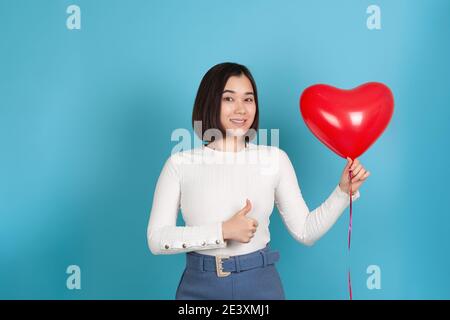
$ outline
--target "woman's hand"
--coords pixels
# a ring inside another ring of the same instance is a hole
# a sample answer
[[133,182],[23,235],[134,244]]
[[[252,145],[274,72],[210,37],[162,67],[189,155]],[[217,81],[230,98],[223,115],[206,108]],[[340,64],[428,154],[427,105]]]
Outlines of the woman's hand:
[[231,218],[227,221],[223,222],[222,227],[223,236],[224,240],[235,240],[244,243],[248,243],[254,236],[254,234],[259,223],[254,219],[246,217],[246,216],[251,209],[252,208],[251,203],[247,198],[246,200],[246,205],[240,210]]
[[360,186],[365,182],[367,178],[370,174],[370,172],[365,170],[365,169],[362,165],[357,158],[352,161],[350,157],[346,157],[348,161],[343,171],[339,184],[340,189],[348,194],[349,194],[349,188],[350,184],[349,177],[349,170],[353,171],[352,172],[351,187],[352,185],[352,195],[356,193]]

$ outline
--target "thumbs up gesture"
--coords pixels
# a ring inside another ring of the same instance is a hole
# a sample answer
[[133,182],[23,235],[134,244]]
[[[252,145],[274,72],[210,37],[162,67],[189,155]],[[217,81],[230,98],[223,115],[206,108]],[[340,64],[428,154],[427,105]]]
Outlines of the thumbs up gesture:
[[247,215],[251,210],[252,206],[250,200],[246,199],[246,205],[227,221],[223,222],[222,227],[223,236],[224,240],[235,240],[239,242],[246,243],[250,242],[251,238],[253,238],[257,228],[258,222],[254,219],[248,217]]

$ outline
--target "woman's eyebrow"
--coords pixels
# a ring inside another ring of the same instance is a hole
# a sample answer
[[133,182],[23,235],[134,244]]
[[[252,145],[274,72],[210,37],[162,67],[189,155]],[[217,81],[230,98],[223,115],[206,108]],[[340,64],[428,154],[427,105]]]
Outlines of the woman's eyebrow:
[[[223,93],[229,92],[235,94],[233,93],[237,93],[235,91],[231,90],[227,90],[229,89],[225,90],[224,89]],[[252,92],[245,92],[244,95],[254,95],[254,93]]]

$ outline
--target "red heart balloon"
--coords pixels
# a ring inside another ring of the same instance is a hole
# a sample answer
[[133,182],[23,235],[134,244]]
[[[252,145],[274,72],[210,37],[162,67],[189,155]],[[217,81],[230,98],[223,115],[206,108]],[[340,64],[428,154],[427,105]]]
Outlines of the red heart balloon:
[[300,98],[300,112],[307,126],[318,139],[333,151],[344,158],[348,157],[354,159],[361,155],[373,144],[386,128],[393,114],[394,102],[392,92],[386,85],[376,82],[369,82],[349,90],[339,89],[329,85],[319,84],[308,87],[303,92]]

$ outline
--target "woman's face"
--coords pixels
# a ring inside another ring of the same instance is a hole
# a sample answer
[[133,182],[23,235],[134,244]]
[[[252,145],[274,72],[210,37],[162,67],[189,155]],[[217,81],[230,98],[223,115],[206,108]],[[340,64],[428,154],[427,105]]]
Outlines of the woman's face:
[[240,76],[231,76],[228,80],[222,93],[221,106],[221,123],[224,129],[228,131],[232,136],[243,136],[249,129],[253,123],[256,111],[256,106],[253,89],[251,82],[244,74]]

